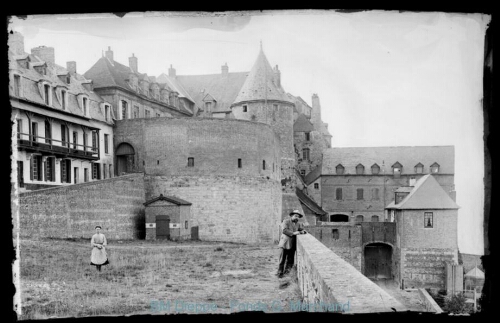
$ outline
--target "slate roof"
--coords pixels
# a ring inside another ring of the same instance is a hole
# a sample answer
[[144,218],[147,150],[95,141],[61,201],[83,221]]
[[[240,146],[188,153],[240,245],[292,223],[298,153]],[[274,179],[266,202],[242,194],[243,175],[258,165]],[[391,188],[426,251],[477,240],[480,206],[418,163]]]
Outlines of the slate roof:
[[399,204],[395,204],[394,201],[385,208],[394,209],[402,209],[406,210],[411,209],[458,209],[459,207],[444,190],[431,174],[427,174],[418,180],[411,191]]
[[212,111],[214,112],[227,111],[235,100],[246,79],[249,72],[236,72],[234,73],[229,73],[226,75],[220,74],[198,75],[178,75],[176,79],[184,88],[198,106],[204,108],[203,98],[208,94],[212,96],[216,101],[217,103]]
[[293,126],[293,131],[296,132],[310,132],[315,130],[313,124],[309,121],[305,115],[301,113],[297,118]]
[[179,97],[183,97],[189,100],[194,103],[196,103],[196,101],[191,97],[189,93],[185,88],[182,83],[179,82],[178,77],[178,76],[174,78],[169,76],[164,73],[158,76],[157,81],[157,82],[161,84],[164,83],[167,87],[176,92],[179,93]]
[[317,167],[307,174],[306,175],[304,180],[306,185],[308,186],[319,178],[321,174],[322,170],[322,164],[321,164],[317,166]]
[[323,150],[323,162],[322,175],[336,175],[335,167],[341,163],[345,168],[344,174],[356,174],[356,166],[361,163],[365,168],[365,174],[371,174],[371,166],[376,163],[380,166],[380,174],[383,174],[385,169],[385,174],[392,175],[392,165],[398,162],[403,165],[402,174],[414,174],[414,166],[421,162],[424,166],[424,174],[430,173],[430,166],[436,161],[440,166],[439,174],[454,174],[454,146],[401,146],[397,147],[359,147],[337,148],[331,148]]
[[252,68],[238,94],[235,100],[235,103],[247,101],[260,100],[265,100],[263,99],[281,101],[293,103],[293,102],[287,95],[280,85],[278,86],[274,76],[274,72],[265,55],[261,47],[261,49],[258,56]]
[[322,215],[329,214],[321,208],[317,203],[304,193],[296,187],[296,194],[300,202],[301,202],[314,213],[317,215]]
[[145,206],[147,206],[155,202],[162,200],[167,201],[174,204],[179,205],[191,205],[193,204],[189,202],[184,200],[177,197],[171,196],[163,196],[163,194],[160,194],[160,196],[153,198],[142,204]]

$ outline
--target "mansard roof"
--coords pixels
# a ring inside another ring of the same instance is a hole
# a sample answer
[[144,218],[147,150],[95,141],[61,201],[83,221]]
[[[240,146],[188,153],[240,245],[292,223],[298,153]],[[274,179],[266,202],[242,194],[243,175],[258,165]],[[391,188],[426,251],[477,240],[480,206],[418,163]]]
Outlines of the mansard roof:
[[387,208],[394,209],[402,209],[406,210],[411,209],[425,210],[440,209],[458,209],[459,207],[453,200],[444,190],[442,187],[431,174],[427,174],[418,180],[413,188],[410,192],[400,203],[396,204],[393,202],[387,206]]
[[335,148],[328,148],[323,151],[323,162],[322,175],[332,175],[336,174],[335,168],[338,164],[342,164],[345,168],[344,174],[355,174],[355,167],[360,163],[367,165],[372,165],[376,163],[380,168],[380,174],[392,174],[392,165],[398,162],[403,166],[401,174],[414,174],[414,165],[420,162],[424,165],[424,173],[430,173],[429,167],[436,161],[440,164],[440,174],[454,174],[454,146],[400,146],[398,147],[357,147]]
[[305,115],[301,113],[297,118],[293,126],[293,131],[296,132],[310,132],[315,130],[313,124],[309,121]]
[[258,100],[275,100],[293,103],[282,88],[275,79],[275,74],[264,53],[261,47],[261,49],[258,56],[253,66],[237,96],[234,103]]

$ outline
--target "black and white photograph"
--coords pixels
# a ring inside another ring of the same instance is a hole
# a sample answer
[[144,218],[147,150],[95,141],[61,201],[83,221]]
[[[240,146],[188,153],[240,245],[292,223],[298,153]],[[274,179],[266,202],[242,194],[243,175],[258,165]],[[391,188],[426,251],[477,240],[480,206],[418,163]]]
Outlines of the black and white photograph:
[[492,67],[491,14],[480,12],[373,10],[280,10],[242,11],[153,11],[114,13],[58,13],[7,17],[8,87],[11,126],[11,201],[12,235],[15,257],[12,262],[13,308],[18,320],[148,315],[173,317],[177,314],[292,313],[431,313],[443,315],[479,315],[488,306],[488,270],[483,259],[489,255],[488,230],[491,178],[487,141],[490,128],[486,112],[492,103]]

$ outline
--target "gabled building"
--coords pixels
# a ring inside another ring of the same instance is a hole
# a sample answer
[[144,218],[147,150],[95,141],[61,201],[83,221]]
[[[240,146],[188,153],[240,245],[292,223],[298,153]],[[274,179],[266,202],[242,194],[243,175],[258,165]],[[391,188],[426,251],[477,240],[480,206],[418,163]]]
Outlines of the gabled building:
[[113,121],[111,115],[112,105],[93,91],[92,82],[76,72],[76,62],[68,62],[66,68],[56,64],[54,48],[42,46],[32,49],[30,54],[24,52],[24,38],[20,33],[16,32],[9,35],[9,93],[14,125],[14,137],[13,148],[17,165],[17,180],[19,192],[108,178],[114,176],[114,153],[112,147]]

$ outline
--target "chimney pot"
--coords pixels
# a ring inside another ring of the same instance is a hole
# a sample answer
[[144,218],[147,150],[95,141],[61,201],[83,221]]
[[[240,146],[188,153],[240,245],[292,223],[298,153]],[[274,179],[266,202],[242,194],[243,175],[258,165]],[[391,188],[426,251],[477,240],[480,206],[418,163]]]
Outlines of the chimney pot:
[[22,34],[18,32],[14,31],[9,36],[8,42],[9,48],[9,49],[13,51],[15,55],[23,55],[24,53],[24,38]]
[[175,68],[172,67],[172,64],[171,64],[169,69],[168,74],[170,77],[176,77],[176,72]]
[[110,47],[109,45],[108,47],[108,51],[105,52],[105,54],[106,58],[107,58],[112,62],[114,61],[113,52]]
[[38,56],[39,58],[48,64],[55,64],[55,55],[54,48],[52,47],[40,46],[38,47],[32,48],[31,51],[32,55]]
[[66,64],[67,68],[66,68],[70,74],[71,76],[72,74],[72,76],[76,74],[76,62],[74,61],[68,61]]
[[228,67],[227,63],[224,63],[226,64],[221,67],[222,75],[227,75],[228,73]]
[[135,54],[132,54],[132,57],[129,57],[129,67],[136,73],[138,73],[138,58],[133,55]]

